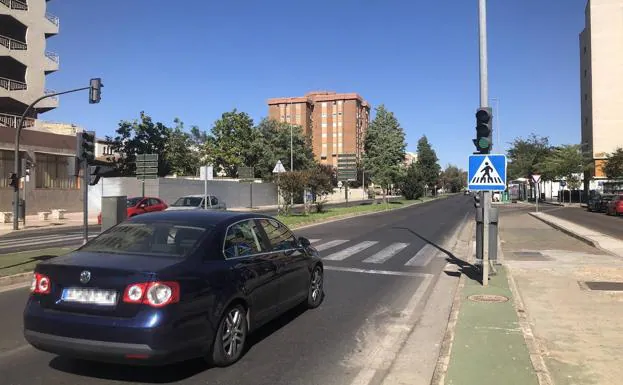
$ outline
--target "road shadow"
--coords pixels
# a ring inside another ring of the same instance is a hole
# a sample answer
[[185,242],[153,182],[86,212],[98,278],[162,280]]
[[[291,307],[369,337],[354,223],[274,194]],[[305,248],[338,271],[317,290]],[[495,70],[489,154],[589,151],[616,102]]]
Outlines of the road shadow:
[[[178,363],[156,367],[144,366],[134,366],[119,364],[103,363],[57,356],[48,363],[51,368],[59,371],[80,376],[113,381],[137,383],[160,384],[176,383],[215,368],[202,358],[198,358]],[[241,360],[258,344],[301,315],[307,310],[306,306],[300,305],[285,313],[274,320],[261,327],[248,336],[247,343]]]
[[1,265],[0,270],[2,270],[11,268],[24,265],[29,264],[33,262],[40,262],[48,260],[59,257],[56,255],[40,255],[42,256],[31,257],[21,262],[10,265],[2,266]]
[[445,254],[447,262],[455,265],[459,268],[459,272],[444,272],[448,275],[453,276],[460,276],[460,274],[465,274],[470,279],[482,283],[482,276],[480,268],[458,257],[448,250],[410,229],[405,227],[393,227],[393,228],[407,231]]

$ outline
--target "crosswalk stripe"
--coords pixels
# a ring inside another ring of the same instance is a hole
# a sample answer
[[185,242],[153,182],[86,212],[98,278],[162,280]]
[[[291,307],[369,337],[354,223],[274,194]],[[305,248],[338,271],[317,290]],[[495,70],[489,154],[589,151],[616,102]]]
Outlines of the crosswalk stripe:
[[330,248],[340,245],[344,243],[348,242],[348,240],[335,240],[325,243],[314,247],[319,251],[323,251]]
[[408,243],[395,243],[383,249],[371,256],[363,260],[364,263],[383,263],[401,251],[409,245]]
[[321,240],[319,239],[309,239],[310,243],[312,243],[312,244],[317,242]]
[[354,254],[366,249],[378,243],[377,241],[365,241],[355,245],[334,253],[327,256],[322,259],[329,260],[340,261],[345,259],[349,257]]
[[430,244],[426,244],[423,248],[418,251],[415,256],[410,259],[404,266],[421,266],[419,267],[426,266],[430,262],[435,255],[439,253],[438,249]]
[[[84,238],[81,236],[73,236],[71,237],[65,237],[50,239],[46,239],[38,241],[28,240],[14,241],[5,243],[0,245],[0,250],[6,249],[10,249],[19,247],[35,245],[42,245],[60,243],[75,242],[77,243]],[[94,238],[98,234],[92,234],[94,235],[89,235],[89,239]]]

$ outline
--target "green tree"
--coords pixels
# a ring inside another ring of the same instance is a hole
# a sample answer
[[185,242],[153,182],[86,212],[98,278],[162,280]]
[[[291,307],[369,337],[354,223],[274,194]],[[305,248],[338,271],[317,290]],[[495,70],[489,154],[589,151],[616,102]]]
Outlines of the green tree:
[[292,140],[294,171],[306,170],[315,167],[316,164],[310,138],[303,134],[301,126],[294,125],[292,126],[286,123],[280,122],[270,119],[263,119],[256,128],[254,140],[250,145],[250,151],[252,162],[247,165],[254,166],[256,177],[268,180],[274,179],[272,172],[278,160],[280,160],[287,171],[290,170],[290,135],[292,127]]
[[281,173],[277,179],[277,185],[283,198],[283,212],[285,215],[289,215],[291,207],[290,202],[293,201],[295,196],[300,196],[303,192],[304,187],[307,183],[308,174],[307,171],[288,171],[284,173]]
[[[166,159],[170,166],[171,172],[181,176],[196,175],[198,167],[202,165],[197,138],[193,133],[186,132],[184,128],[184,124],[180,119],[176,118],[174,122],[177,126],[170,131],[165,153]],[[198,135],[200,132],[197,127],[192,127]]]
[[110,147],[113,152],[120,154],[120,159],[109,158],[108,160],[114,163],[122,175],[127,176],[131,176],[135,175],[136,169],[136,154],[156,154],[159,156],[158,165],[158,176],[166,176],[170,171],[170,166],[167,159],[166,154],[167,143],[170,137],[170,129],[163,124],[159,122],[154,123],[150,116],[141,111],[139,120],[130,121],[121,121],[117,129],[114,137],[107,136],[105,139],[111,143]]
[[405,134],[394,114],[386,109],[384,105],[380,105],[376,110],[376,115],[374,119],[370,124],[365,136],[364,147],[365,154],[364,159],[364,166],[367,174],[369,171],[371,180],[376,184],[380,185],[383,190],[384,199],[390,184],[400,182],[401,164],[404,162],[406,145],[405,140]]
[[592,161],[585,156],[579,144],[572,145],[564,145],[552,148],[549,153],[542,162],[536,166],[544,175],[548,175],[552,179],[565,179],[570,189],[578,189],[581,185],[581,177],[577,174],[581,174],[590,169]]
[[419,167],[413,162],[407,169],[400,186],[401,191],[405,198],[409,200],[418,199],[423,196],[424,192],[424,186],[425,184],[423,176]]
[[323,212],[324,205],[326,202],[326,196],[334,192],[334,188],[333,179],[335,172],[334,168],[332,166],[328,165],[317,164],[316,166],[308,170],[306,179],[308,187],[313,197],[316,207],[316,212]]
[[418,156],[415,164],[418,169],[424,183],[429,186],[429,189],[433,189],[438,184],[441,170],[436,153],[432,148],[426,136],[424,135],[418,140],[417,151]]
[[206,161],[212,163],[217,170],[224,171],[227,177],[236,177],[237,173],[238,167],[243,166],[252,165],[253,161],[252,157],[251,146],[255,139],[255,132],[253,126],[253,121],[247,113],[243,112],[239,112],[235,109],[230,112],[223,113],[220,119],[215,122],[211,131],[211,136],[207,137],[207,141],[204,143],[202,152]]
[[508,159],[508,168],[509,180],[521,178],[527,178],[534,173],[542,173],[542,180],[553,180],[555,176],[542,171],[539,166],[548,156],[551,152],[551,148],[548,137],[539,137],[533,134],[528,139],[516,138],[511,144],[511,148],[507,151]]
[[461,170],[457,166],[453,165],[448,165],[445,170],[442,171],[440,179],[441,185],[444,189],[450,192],[455,193],[459,192],[465,188],[467,183],[465,171]]
[[607,159],[602,167],[602,169],[606,176],[610,179],[618,179],[623,178],[623,148],[618,147],[615,151],[607,156]]

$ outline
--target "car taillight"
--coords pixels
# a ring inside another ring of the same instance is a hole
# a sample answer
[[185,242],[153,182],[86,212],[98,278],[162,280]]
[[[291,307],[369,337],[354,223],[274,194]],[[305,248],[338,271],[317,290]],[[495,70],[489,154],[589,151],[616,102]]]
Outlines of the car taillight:
[[34,273],[32,279],[30,291],[35,294],[49,294],[51,290],[51,283],[49,278],[45,275],[38,273]]
[[123,301],[127,303],[144,304],[154,307],[162,307],[179,301],[180,290],[178,282],[157,282],[148,282],[131,284],[124,291]]

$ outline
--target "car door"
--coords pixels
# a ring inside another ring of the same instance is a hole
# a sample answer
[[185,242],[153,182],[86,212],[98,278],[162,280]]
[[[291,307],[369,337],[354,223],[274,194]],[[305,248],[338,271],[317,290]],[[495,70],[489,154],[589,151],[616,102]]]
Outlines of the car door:
[[258,219],[258,222],[262,228],[270,245],[273,259],[277,265],[277,275],[279,279],[279,293],[280,311],[286,310],[307,296],[309,280],[308,258],[303,249],[298,246],[296,238],[292,232],[282,223],[274,219],[264,219]]
[[258,228],[256,222],[250,219],[235,223],[227,228],[223,245],[223,252],[226,259],[237,276],[241,281],[242,290],[249,298],[253,309],[252,313],[256,322],[261,323],[273,317],[277,309],[279,297],[279,284],[276,264],[271,258],[266,242]]

